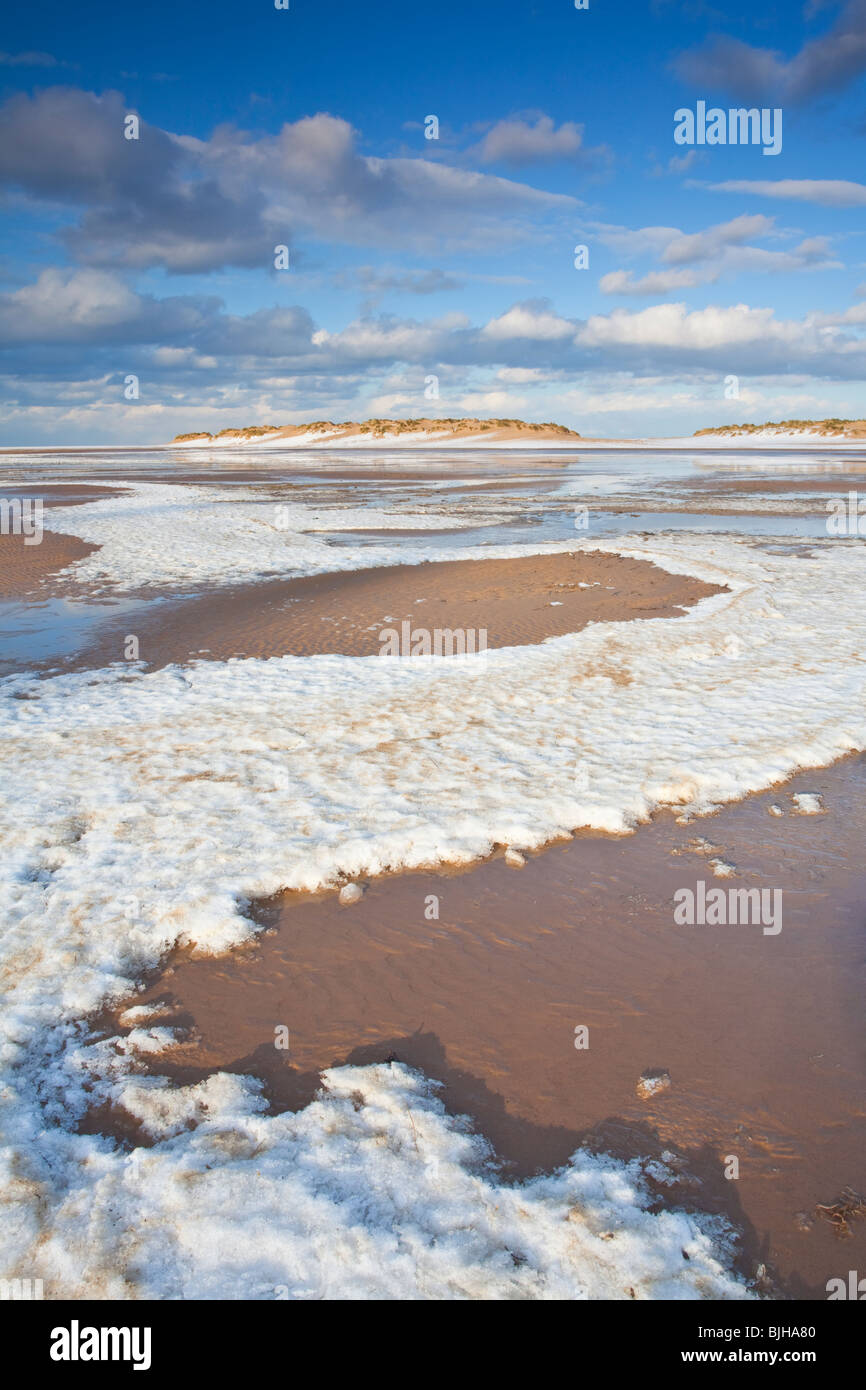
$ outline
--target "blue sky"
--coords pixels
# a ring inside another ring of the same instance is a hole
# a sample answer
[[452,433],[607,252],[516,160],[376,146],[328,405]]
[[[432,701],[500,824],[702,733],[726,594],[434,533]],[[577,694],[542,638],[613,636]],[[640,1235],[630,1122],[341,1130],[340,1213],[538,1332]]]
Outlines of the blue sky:
[[[287,11],[265,3],[69,7],[52,1],[7,17],[0,40],[0,438],[4,444],[162,442],[181,430],[321,419],[474,414],[561,421],[589,435],[676,434],[727,421],[866,414],[866,179],[862,156],[866,126],[866,0],[713,4],[698,0],[565,0],[363,5],[292,0]],[[782,151],[768,157],[759,145],[677,146],[674,113],[703,101],[711,108],[756,107],[782,111]],[[139,140],[123,139],[128,114],[140,116]],[[274,269],[274,248],[290,247],[290,269]],[[574,268],[574,246],[588,247],[589,267]],[[123,397],[128,375],[139,377],[139,399]],[[425,118],[438,117],[439,139],[425,139]],[[440,396],[424,396],[432,374]]]

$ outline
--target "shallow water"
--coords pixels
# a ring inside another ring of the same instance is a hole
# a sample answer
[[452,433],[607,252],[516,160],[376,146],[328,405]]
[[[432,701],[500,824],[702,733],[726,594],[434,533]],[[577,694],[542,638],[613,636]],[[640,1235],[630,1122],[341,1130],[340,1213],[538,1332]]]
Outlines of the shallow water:
[[284,478],[307,482],[356,474],[418,480],[462,475],[486,480],[517,475],[562,480],[581,477],[593,479],[598,490],[623,483],[675,481],[701,476],[712,470],[758,473],[850,472],[854,475],[866,471],[866,448],[835,452],[809,447],[782,452],[738,449],[675,451],[627,448],[620,450],[490,450],[444,449],[422,450],[246,450],[182,451],[163,448],[14,451],[0,451],[0,481],[56,480],[181,479],[195,475],[195,479],[243,483],[255,474],[274,481]]
[[[865,880],[861,853],[866,758],[852,758],[683,826],[668,812],[632,836],[615,839],[585,834],[531,857],[517,873],[498,856],[467,872],[402,874],[373,880],[352,908],[341,907],[336,894],[285,894],[259,908],[268,929],[250,950],[208,961],[181,951],[135,1002],[156,1005],[159,1023],[181,1022],[184,1040],[169,1058],[170,1075],[190,1082],[223,1068],[262,1076],[277,1110],[308,1104],[323,1066],[381,1061],[392,1055],[444,1083],[449,1108],[470,1115],[520,1176],[557,1168],[587,1138],[623,1154],[672,1149],[718,1207],[749,1226],[753,1255],[770,1263],[792,1297],[821,1298],[826,1280],[866,1259],[866,1222],[857,1222],[844,1243],[814,1211],[817,1202],[831,1203],[846,1186],[865,1187],[860,988]],[[758,925],[677,926],[672,894],[701,880],[735,890],[771,885],[779,892],[779,933],[767,936]],[[636,1095],[636,1079],[651,1066],[669,1071],[672,1087],[647,1100]],[[289,1055],[261,1045],[276,1019],[285,1019],[292,1039]],[[819,793],[821,812],[799,814],[794,793]],[[729,879],[714,877],[713,854],[733,862]],[[724,1154],[738,1158],[738,1181],[722,1177]],[[575,1024],[589,1028],[589,1048],[575,1051]],[[424,914],[432,893],[438,908],[434,921]]]
[[[560,542],[574,540],[576,545],[585,539],[670,531],[700,532],[705,534],[804,539],[827,539],[826,514],[805,515],[739,514],[709,514],[666,512],[626,512],[612,513],[592,509],[587,528],[576,528],[572,514],[547,512],[519,521],[489,524],[430,537],[429,545],[446,549],[517,544],[536,545],[543,541]],[[332,533],[328,544],[339,546],[367,546],[381,544],[382,533],[366,534],[359,532]],[[393,540],[409,549],[417,544],[417,535],[396,535]]]
[[[174,455],[164,450],[5,456],[0,475],[34,492],[52,480],[226,485],[194,508],[168,488],[153,508],[141,497],[90,514],[89,543],[104,545],[105,585],[97,552],[64,572],[64,592],[0,608],[0,672],[69,659],[111,631],[107,663],[122,659],[121,636],[157,601],[227,589],[236,566],[260,633],[262,577],[395,562],[644,533],[669,561],[747,577],[735,604],[701,626],[623,624],[611,636],[599,625],[578,638],[597,664],[562,674],[568,645],[504,648],[497,683],[424,694],[415,672],[368,666],[329,654],[286,664],[218,660],[169,671],[67,675],[60,681],[3,683],[9,732],[8,787],[16,787],[6,900],[56,974],[32,985],[44,1009],[28,1059],[37,1078],[21,1102],[42,1126],[43,1038],[51,1042],[61,994],[71,1019],[85,1018],[98,992],[87,969],[136,984],[172,943],[226,943],[240,903],[326,870],[329,853],[341,874],[381,842],[380,863],[419,865],[386,842],[404,811],[434,864],[449,858],[439,828],[458,824],[467,844],[539,845],[533,826],[597,826],[539,854],[517,876],[498,855],[461,879],[408,872],[370,882],[363,901],[347,912],[328,898],[270,904],[272,936],[203,965],[183,962],[156,987],[200,1027],[176,1049],[152,1048],[157,1072],[265,1071],[277,1019],[292,1029],[291,1079],[312,1087],[323,1064],[382,1060],[392,1051],[448,1084],[451,1108],[468,1111],[523,1173],[562,1163],[581,1139],[613,1121],[645,1152],[666,1144],[733,1217],[749,1224],[753,1260],[768,1259],[789,1289],[810,1297],[862,1255],[866,1223],[844,1248],[813,1212],[849,1186],[862,1187],[862,761],[790,784],[823,795],[827,813],[803,819],[787,789],[747,798],[747,791],[863,743],[861,550],[827,535],[823,489],[843,492],[866,466],[866,455],[718,456],[626,451],[564,454]],[[781,936],[673,929],[669,901],[676,888],[715,878],[711,851],[731,881],[785,890],[785,928]],[[685,805],[700,782],[733,801],[731,807],[688,827],[666,811],[630,838],[607,835],[618,819],[564,819],[589,767],[592,795]],[[280,553],[263,521],[277,499],[308,504],[288,552]],[[645,1105],[634,1084],[646,1067],[669,1069],[673,1086]],[[155,571],[171,575],[157,599],[94,597],[95,586],[135,596]],[[88,1178],[72,1133],[61,1180],[85,1190]],[[143,1230],[137,1211],[120,1203],[105,1230]],[[576,1022],[592,1027],[593,1047],[581,1058],[572,1044]],[[202,1230],[215,1230],[224,1198],[202,1201]],[[739,1185],[718,1178],[725,1154],[743,1161]],[[51,526],[75,534],[76,508],[51,511]],[[291,1164],[275,1187],[274,1226],[280,1222]],[[442,898],[441,919],[423,914],[427,888]],[[124,1265],[109,1251],[95,1250],[100,1269]],[[217,1112],[227,1131],[239,1123],[228,1103]],[[589,526],[575,527],[575,508],[586,504]],[[715,842],[706,853],[688,842],[703,834]],[[60,1096],[74,1072],[54,1070]]]
[[[70,658],[94,641],[106,625],[126,615],[139,614],[154,607],[154,601],[138,600],[78,600],[63,598],[51,598],[34,601],[0,602],[0,677],[23,670],[34,664],[55,661],[62,667],[64,659]],[[123,655],[119,649],[118,660]]]
[[[52,482],[188,482],[226,488],[227,500],[242,487],[261,499],[301,501],[322,509],[312,531],[345,562],[346,550],[367,555],[387,544],[390,551],[372,562],[385,564],[424,554],[428,558],[504,545],[530,546],[668,531],[799,541],[828,539],[824,498],[802,492],[804,477],[835,479],[840,491],[866,467],[866,450],[846,450],[844,458],[818,449],[780,455],[741,451],[691,453],[632,449],[602,451],[375,451],[204,451],[189,454],[169,449],[123,449],[11,452],[0,455],[0,487],[32,490]],[[54,598],[3,605],[0,609],[0,676],[33,664],[68,658],[93,645],[100,629],[127,610],[82,596],[81,600]],[[713,479],[717,479],[727,505],[732,481],[740,479],[760,488],[761,478],[772,484],[773,493],[748,492],[750,510],[713,512]],[[390,511],[424,511],[442,523],[440,531],[381,530],[382,507]],[[329,530],[329,511],[346,506],[370,512],[370,528]],[[75,533],[74,505],[52,513],[51,526]],[[777,491],[780,478],[790,480],[789,491]]]

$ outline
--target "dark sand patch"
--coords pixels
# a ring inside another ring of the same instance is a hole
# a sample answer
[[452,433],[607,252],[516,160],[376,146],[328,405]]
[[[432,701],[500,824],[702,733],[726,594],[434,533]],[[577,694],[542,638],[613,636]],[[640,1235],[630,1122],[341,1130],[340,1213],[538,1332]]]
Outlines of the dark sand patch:
[[[586,833],[529,858],[524,869],[510,869],[500,855],[468,872],[407,874],[370,882],[360,903],[341,908],[335,894],[278,897],[258,910],[267,932],[253,944],[227,957],[199,959],[180,952],[133,1003],[163,1002],[161,1022],[191,1029],[185,1043],[143,1064],[186,1084],[221,1069],[260,1076],[276,1109],[307,1103],[327,1065],[398,1058],[442,1081],[448,1109],[470,1114],[518,1175],[553,1168],[583,1142],[626,1155],[671,1150],[682,1159],[682,1182],[672,1197],[724,1211],[746,1228],[750,1263],[766,1262],[793,1296],[824,1299],[826,1279],[866,1265],[866,1222],[853,1223],[844,1243],[815,1210],[845,1190],[866,1191],[866,1110],[863,1103],[863,799],[866,759],[853,758],[684,826],[666,813],[632,836],[614,839]],[[782,889],[783,930],[767,936],[759,925],[676,926],[672,895],[700,879],[710,887]],[[667,1069],[673,1085],[646,1101],[635,1093],[642,1072]],[[791,790],[822,792],[827,815],[795,815]],[[274,1029],[290,1029],[290,1053],[275,1050]],[[713,877],[714,856],[736,866],[729,878]],[[574,1049],[576,1026],[589,1026],[589,1050]],[[740,1160],[738,1181],[722,1176],[729,1154]],[[438,899],[438,919],[430,919],[431,894]]]
[[[100,547],[75,537],[58,532],[44,530],[39,544],[27,543],[24,536],[0,534],[0,599],[18,599],[32,595],[43,598],[68,591],[68,585],[54,579],[57,572],[76,561],[85,558]],[[83,483],[49,484],[34,481],[32,485],[12,484],[0,485],[0,498],[8,500],[40,499],[45,509],[76,506],[124,494],[125,489]]]
[[[565,470],[572,459],[547,456],[510,458],[507,453],[485,458],[434,458],[420,455],[414,464],[404,458],[386,459],[377,451],[368,463],[318,452],[314,459],[298,460],[279,452],[262,464],[219,458],[194,466],[187,455],[174,466],[171,459],[151,457],[146,450],[115,450],[102,468],[100,458],[86,461],[107,484],[127,485],[136,481],[181,485],[212,486],[229,482],[275,489],[283,485],[306,488],[311,483],[349,482],[423,485],[434,482],[452,482],[456,485],[498,486],[504,481],[511,485],[511,474],[535,471],[540,476],[515,482],[516,486],[532,488],[544,483],[543,473]],[[130,455],[128,466],[121,468],[113,458],[126,452]],[[45,451],[52,465],[56,464],[57,451]],[[40,466],[34,450],[34,471]]]
[[94,552],[98,547],[72,536],[57,532],[44,531],[40,544],[26,544],[26,538],[19,535],[0,535],[0,600],[24,598],[30,596],[43,598],[59,594],[69,587],[56,577],[59,571]]
[[853,478],[866,472],[866,459],[860,464],[852,465],[848,472],[833,471],[814,474],[811,464],[808,472],[800,476],[794,469],[780,477],[777,469],[770,475],[756,475],[755,470],[750,468],[748,476],[738,475],[734,477],[724,475],[690,481],[688,486],[691,491],[727,494],[734,493],[748,495],[756,493],[771,495],[824,494],[831,495],[840,494],[844,496],[851,490]]
[[[540,643],[546,638],[576,631],[593,622],[680,616],[683,609],[720,589],[695,579],[673,575],[651,563],[610,554],[574,552],[503,559],[429,562],[250,584],[164,605],[136,621],[141,660],[151,669],[187,661],[336,653],[359,656],[377,655],[382,651],[381,633],[409,621],[412,630],[487,630],[487,648]],[[121,659],[123,632],[108,629],[99,644],[81,654],[79,665],[93,667]]]
[[124,495],[128,489],[79,482],[64,484],[34,481],[31,485],[15,484],[0,484],[0,498],[41,498],[45,509],[68,506],[76,506]]

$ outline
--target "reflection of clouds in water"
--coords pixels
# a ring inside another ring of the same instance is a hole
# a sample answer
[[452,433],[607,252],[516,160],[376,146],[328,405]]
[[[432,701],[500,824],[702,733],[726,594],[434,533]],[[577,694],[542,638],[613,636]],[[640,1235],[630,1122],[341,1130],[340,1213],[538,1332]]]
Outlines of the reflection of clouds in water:
[[152,608],[153,604],[143,600],[131,600],[107,602],[85,602],[60,598],[30,602],[0,603],[0,675],[31,663],[72,655],[95,637],[102,626],[114,618]]

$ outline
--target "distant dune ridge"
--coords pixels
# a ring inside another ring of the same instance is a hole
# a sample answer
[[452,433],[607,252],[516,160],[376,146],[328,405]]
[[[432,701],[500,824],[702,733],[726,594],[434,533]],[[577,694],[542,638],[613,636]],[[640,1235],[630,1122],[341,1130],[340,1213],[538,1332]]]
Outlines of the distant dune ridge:
[[565,426],[551,422],[535,423],[512,418],[418,418],[402,419],[373,418],[362,422],[317,421],[296,425],[261,425],[224,429],[214,434],[206,431],[177,434],[170,443],[187,448],[213,447],[316,448],[415,447],[446,447],[455,443],[465,447],[570,448],[579,440],[582,447],[626,447],[630,444],[681,447],[695,446],[695,440],[711,446],[713,439],[736,440],[752,443],[796,444],[813,438],[837,444],[866,440],[866,419],[785,420],[777,422],[730,424],[699,429],[691,436],[637,440],[597,438],[583,435]]
[[861,439],[866,437],[866,420],[829,418],[822,420],[787,420],[779,422],[767,422],[760,424],[735,424],[702,429],[695,432],[695,437],[706,436],[718,436],[728,438],[758,437],[769,438],[796,436],[814,436],[826,438],[840,438]]
[[526,444],[560,442],[582,437],[576,431],[554,423],[530,423],[518,419],[461,417],[453,418],[370,419],[364,422],[345,422],[317,421],[305,424],[283,426],[261,425],[235,429],[225,429],[215,434],[205,432],[178,434],[171,442],[175,444],[211,446],[253,444],[278,446],[333,444],[362,446],[387,440],[404,444],[433,442],[439,444],[458,440],[462,442],[507,443],[525,440]]

